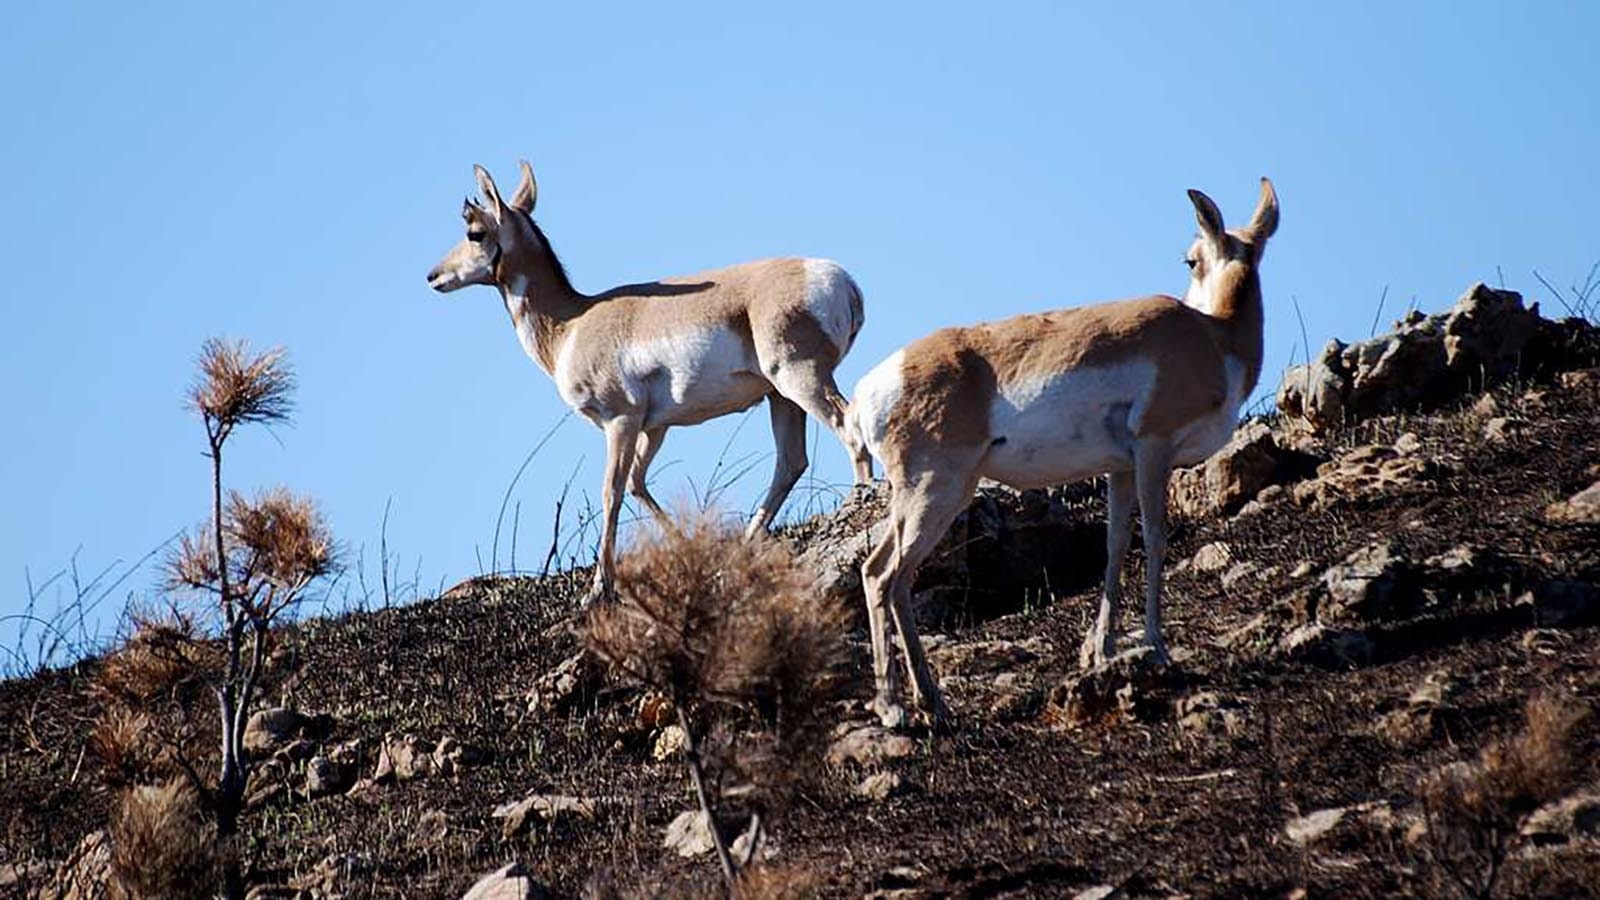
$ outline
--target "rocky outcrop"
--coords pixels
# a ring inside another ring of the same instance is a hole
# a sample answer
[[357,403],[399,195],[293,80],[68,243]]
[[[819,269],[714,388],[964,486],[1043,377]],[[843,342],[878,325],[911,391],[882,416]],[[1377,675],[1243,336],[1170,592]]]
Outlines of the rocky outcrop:
[[1265,488],[1280,479],[1280,470],[1293,459],[1276,441],[1268,426],[1260,422],[1250,422],[1240,427],[1224,447],[1200,465],[1175,471],[1169,485],[1169,506],[1175,514],[1190,518],[1236,512]]
[[[1045,593],[1067,593],[1097,583],[1104,565],[1104,527],[1097,482],[1086,482],[1055,489],[1018,491],[998,486],[983,486],[920,569],[914,588],[924,615],[932,619],[985,619],[1019,610]],[[888,492],[880,486],[790,538],[802,545],[800,564],[815,574],[818,593],[843,601],[851,609],[862,609],[860,567],[872,547],[884,535],[883,512]]]
[[1541,317],[1537,303],[1525,307],[1520,293],[1490,288],[1481,282],[1472,286],[1447,313],[1428,316],[1414,310],[1389,334],[1348,345],[1336,340],[1329,343],[1315,361],[1288,370],[1277,393],[1278,408],[1284,415],[1319,431],[1356,419],[1390,412],[1428,408],[1453,400],[1469,390],[1514,376],[1541,377],[1574,365],[1596,350],[1596,330],[1580,320],[1554,321]]

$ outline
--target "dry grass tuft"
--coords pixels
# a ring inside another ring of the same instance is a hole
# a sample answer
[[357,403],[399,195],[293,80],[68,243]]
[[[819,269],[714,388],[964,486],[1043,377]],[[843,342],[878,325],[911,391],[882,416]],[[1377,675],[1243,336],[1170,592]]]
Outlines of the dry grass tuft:
[[[817,773],[824,714],[842,687],[848,617],[839,605],[814,597],[811,580],[784,545],[768,540],[748,540],[720,525],[712,515],[686,516],[679,530],[647,535],[618,561],[618,601],[596,607],[588,616],[585,638],[588,648],[628,681],[660,691],[670,697],[688,737],[686,757],[704,811],[716,822],[730,796],[756,817],[771,816]],[[719,839],[719,853],[730,888],[737,869]]]
[[193,622],[175,619],[170,621],[136,621],[133,635],[122,649],[107,657],[98,675],[97,686],[102,693],[112,695],[126,703],[147,704],[158,699],[181,695],[190,696],[204,688],[195,671],[195,667],[177,655],[172,648],[193,644],[198,638]]
[[1576,752],[1578,731],[1590,716],[1587,707],[1572,697],[1552,692],[1535,695],[1526,706],[1526,730],[1485,747],[1477,761],[1447,767],[1423,785],[1422,798],[1434,859],[1458,890],[1468,897],[1491,898],[1503,866],[1530,813],[1570,792],[1579,764]]
[[111,822],[112,852],[111,897],[132,900],[206,898],[213,895],[216,883],[215,839],[204,822],[197,794],[188,784],[175,778],[162,785],[129,788]]
[[223,433],[240,424],[280,422],[286,420],[293,411],[292,394],[295,381],[282,348],[274,348],[258,354],[251,353],[247,342],[213,338],[204,343],[198,361],[199,377],[190,390],[190,405],[212,426]]

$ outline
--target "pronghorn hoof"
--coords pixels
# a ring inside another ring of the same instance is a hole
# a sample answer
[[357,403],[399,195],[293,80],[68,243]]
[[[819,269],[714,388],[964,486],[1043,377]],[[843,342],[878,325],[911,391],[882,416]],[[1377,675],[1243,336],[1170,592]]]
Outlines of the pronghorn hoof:
[[578,612],[586,612],[602,601],[608,601],[614,598],[614,591],[608,587],[594,586],[579,601]]
[[883,727],[895,730],[903,728],[907,719],[907,715],[903,706],[894,702],[879,699],[872,702],[871,707],[872,712],[877,715]]

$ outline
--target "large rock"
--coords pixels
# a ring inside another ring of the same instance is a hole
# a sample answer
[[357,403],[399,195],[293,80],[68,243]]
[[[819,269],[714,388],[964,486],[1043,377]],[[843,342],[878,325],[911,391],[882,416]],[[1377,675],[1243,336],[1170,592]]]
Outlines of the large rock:
[[1235,512],[1275,480],[1283,454],[1267,426],[1259,422],[1251,422],[1239,428],[1225,446],[1199,466],[1175,471],[1169,485],[1169,504],[1176,514],[1191,518]]
[[434,772],[434,762],[431,748],[418,736],[410,734],[397,735],[390,733],[385,738],[372,779],[380,784],[394,781],[407,781],[427,776]]
[[1069,675],[1056,685],[1048,697],[1045,718],[1056,727],[1072,728],[1131,721],[1150,722],[1173,715],[1175,701],[1190,681],[1176,666],[1159,663],[1148,647],[1139,647],[1119,654],[1102,667]]
[[602,668],[585,652],[580,651],[564,660],[550,671],[536,678],[525,694],[528,713],[538,716],[552,715],[569,711],[594,694],[603,683],[604,674]]
[[1372,415],[1437,406],[1490,383],[1517,375],[1543,376],[1576,363],[1595,351],[1595,329],[1575,320],[1556,322],[1542,318],[1537,303],[1525,307],[1519,293],[1492,289],[1480,282],[1472,286],[1448,312],[1430,316],[1413,311],[1391,333],[1349,345],[1331,342],[1316,361],[1289,369],[1280,385],[1276,399],[1281,413],[1318,431]]
[[[924,618],[936,620],[986,619],[1023,609],[1046,593],[1067,594],[1099,582],[1104,564],[1104,526],[1095,483],[1087,482],[1049,490],[1018,491],[1000,486],[983,486],[919,570],[914,588]],[[798,546],[801,566],[814,574],[817,593],[842,601],[851,609],[863,610],[860,566],[886,532],[884,514],[888,493],[881,488],[859,493],[833,514],[808,522],[786,536]]]
[[480,879],[464,896],[461,900],[539,900],[549,895],[546,890],[531,878],[521,863],[512,863]]
[[1323,622],[1359,622],[1395,620],[1411,610],[1422,597],[1413,568],[1390,542],[1379,542],[1361,548],[1324,572],[1320,583],[1324,594],[1315,611],[1316,620]]
[[256,712],[248,720],[242,737],[244,748],[254,756],[259,757],[269,756],[300,739],[319,739],[327,734],[331,727],[331,718],[325,714],[317,715],[307,715],[294,710],[281,707],[275,707]]

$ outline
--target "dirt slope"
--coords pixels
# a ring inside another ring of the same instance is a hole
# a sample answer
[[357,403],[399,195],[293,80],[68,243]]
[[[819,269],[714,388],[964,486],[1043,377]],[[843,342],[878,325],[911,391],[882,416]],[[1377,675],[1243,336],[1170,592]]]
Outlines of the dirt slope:
[[[909,755],[867,766],[844,761],[775,828],[777,858],[826,896],[1068,896],[1105,884],[1128,896],[1452,896],[1445,871],[1419,835],[1419,785],[1432,773],[1521,728],[1524,700],[1543,687],[1600,708],[1600,525],[1550,520],[1546,509],[1600,480],[1600,377],[1592,372],[1461,399],[1430,415],[1388,415],[1289,441],[1324,464],[1320,475],[1275,488],[1237,514],[1181,521],[1172,536],[1167,639],[1180,654],[1175,671],[1151,672],[1126,659],[1100,683],[1070,679],[1098,589],[1021,593],[1010,602],[935,609],[933,657],[960,718],[952,734],[914,733]],[[617,886],[715,893],[715,863],[662,850],[665,826],[692,805],[681,764],[652,758],[659,732],[633,692],[552,676],[578,649],[567,614],[588,581],[578,571],[549,579],[479,580],[412,607],[305,623],[279,636],[277,702],[331,717],[331,727],[265,770],[246,824],[257,896],[458,897],[480,875],[516,859],[557,895]],[[23,864],[37,890],[87,833],[104,825],[114,797],[86,744],[98,713],[90,688],[99,663],[0,684],[0,866]],[[1600,815],[1588,815],[1518,843],[1498,896],[1592,896],[1600,882]],[[445,736],[464,746],[403,776],[308,800],[305,756],[337,756],[357,778],[376,774],[387,736],[410,735],[426,757]],[[510,833],[494,809],[536,791],[588,800],[591,804]],[[877,497],[793,532],[800,545],[865,527]],[[1084,531],[1081,552],[1098,556],[1092,526],[1103,511],[1094,491],[1079,489],[1059,505]],[[1600,788],[1600,759],[1591,729],[1580,733],[1573,793]],[[1351,808],[1327,834],[1296,842],[1287,826],[1315,811]],[[884,800],[859,795],[857,783],[880,768],[899,775],[900,788]],[[843,733],[868,719],[855,704],[838,712]]]

